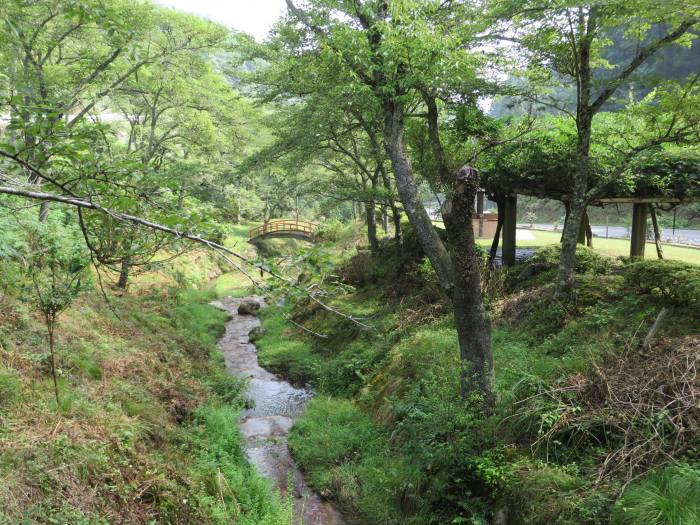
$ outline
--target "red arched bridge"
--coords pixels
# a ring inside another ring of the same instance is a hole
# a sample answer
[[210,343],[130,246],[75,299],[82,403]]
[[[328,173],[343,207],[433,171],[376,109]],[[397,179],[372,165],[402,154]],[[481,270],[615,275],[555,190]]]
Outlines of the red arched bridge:
[[280,219],[281,220],[273,220],[249,230],[249,235],[248,242],[254,244],[255,242],[271,238],[293,238],[310,242],[313,242],[313,238],[314,234],[318,228],[318,224],[309,221]]

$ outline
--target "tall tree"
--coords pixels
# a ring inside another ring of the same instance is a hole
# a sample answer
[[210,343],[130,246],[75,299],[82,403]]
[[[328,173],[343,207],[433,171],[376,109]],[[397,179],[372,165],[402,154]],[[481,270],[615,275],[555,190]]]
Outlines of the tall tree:
[[[493,363],[490,341],[490,324],[482,302],[478,261],[471,225],[473,203],[478,184],[477,171],[446,159],[439,136],[440,122],[436,100],[439,94],[454,95],[441,92],[445,87],[458,85],[472,95],[476,85],[477,53],[467,51],[483,28],[478,3],[361,1],[337,2],[318,0],[307,2],[303,8],[287,0],[289,11],[307,37],[296,41],[296,53],[311,59],[318,56],[350,79],[353,86],[375,100],[382,117],[384,146],[390,160],[399,195],[412,226],[443,287],[453,298],[455,324],[459,337],[461,355],[465,364],[463,376],[463,393],[480,392],[487,407],[493,404]],[[410,107],[422,101],[427,111],[431,140],[439,169],[435,176],[447,195],[443,214],[451,243],[449,252],[438,235],[419,197],[418,186],[406,143],[405,130]]]
[[[700,21],[700,8],[681,2],[660,3],[648,0],[582,1],[550,0],[545,2],[504,2],[499,6],[508,22],[504,24],[519,33],[514,39],[524,44],[518,50],[529,50],[534,76],[541,81],[575,87],[575,101],[572,107],[566,107],[566,101],[540,97],[539,101],[568,113],[575,120],[577,133],[576,164],[572,175],[568,217],[562,237],[562,250],[557,287],[561,296],[568,296],[573,290],[577,240],[581,222],[591,198],[589,184],[594,164],[591,154],[592,131],[595,117],[632,79],[641,66],[661,50],[673,44],[688,45]],[[612,64],[607,59],[612,43],[611,36],[615,31],[624,33],[628,52],[623,60],[618,48],[616,54],[620,63]],[[654,26],[666,28],[661,34],[649,32]]]

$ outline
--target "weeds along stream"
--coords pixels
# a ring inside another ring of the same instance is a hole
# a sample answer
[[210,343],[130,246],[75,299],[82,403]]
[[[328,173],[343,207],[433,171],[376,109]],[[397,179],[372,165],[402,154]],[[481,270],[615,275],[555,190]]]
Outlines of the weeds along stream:
[[303,414],[306,405],[313,395],[311,391],[294,387],[261,367],[258,363],[256,346],[250,342],[249,333],[261,324],[256,316],[239,313],[239,306],[245,301],[252,301],[264,307],[263,297],[252,296],[244,299],[226,298],[213,304],[229,313],[231,319],[226,325],[226,330],[219,342],[219,347],[224,356],[227,367],[231,374],[248,380],[247,398],[249,407],[243,412],[241,420],[241,432],[245,441],[244,447],[249,461],[260,474],[270,479],[283,495],[290,496],[294,503],[295,523],[306,525],[340,525],[344,522],[340,514],[328,503],[324,501],[309,488],[291,456],[287,444],[287,435],[295,420]]

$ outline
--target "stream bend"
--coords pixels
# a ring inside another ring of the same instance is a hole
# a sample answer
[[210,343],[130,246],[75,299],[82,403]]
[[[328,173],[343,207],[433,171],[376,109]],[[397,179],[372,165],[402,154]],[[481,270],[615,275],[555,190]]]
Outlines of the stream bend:
[[264,297],[252,296],[246,298],[225,298],[211,304],[228,312],[231,318],[227,323],[225,333],[218,344],[224,356],[228,371],[235,376],[249,379],[249,389],[247,395],[251,408],[243,412],[240,427],[245,443],[245,452],[250,462],[260,474],[270,479],[282,494],[287,494],[291,486],[294,505],[294,523],[304,525],[342,525],[344,521],[337,510],[310,489],[292,458],[288,448],[287,435],[295,419],[302,415],[307,403],[314,394],[309,390],[296,388],[261,367],[258,362],[256,346],[250,342],[249,333],[261,324],[256,316],[238,314],[238,306],[245,300],[253,300],[265,307]]

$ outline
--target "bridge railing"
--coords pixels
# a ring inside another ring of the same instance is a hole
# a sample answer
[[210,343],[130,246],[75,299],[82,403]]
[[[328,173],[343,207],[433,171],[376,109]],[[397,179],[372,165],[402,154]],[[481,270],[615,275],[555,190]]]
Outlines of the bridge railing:
[[318,224],[309,221],[297,220],[291,220],[284,219],[271,221],[249,230],[248,237],[251,239],[270,233],[277,232],[301,232],[310,236],[314,234],[318,227]]

